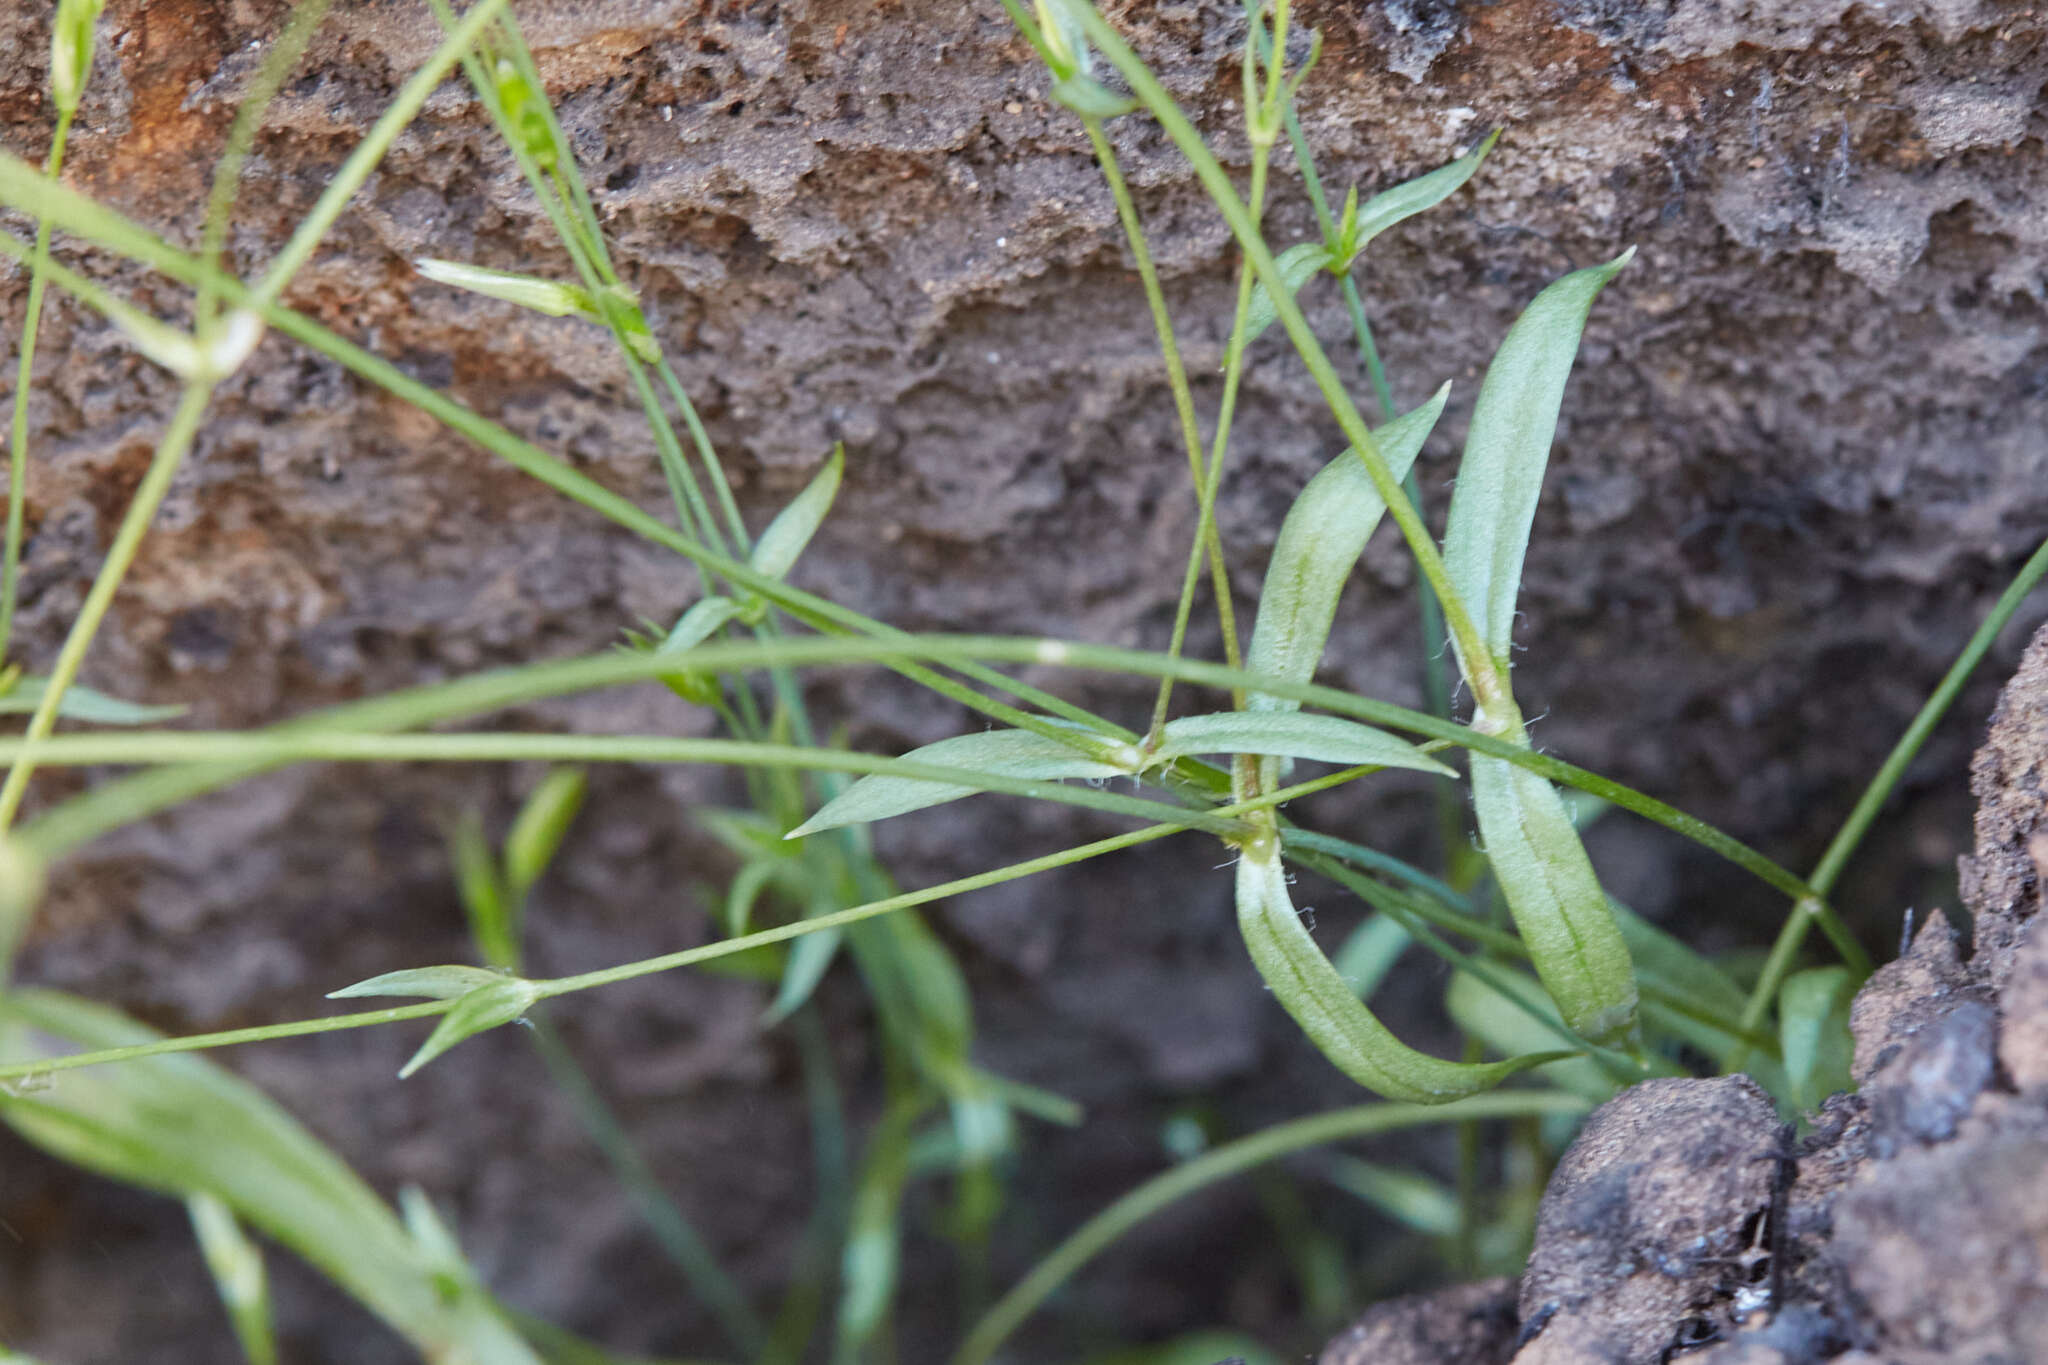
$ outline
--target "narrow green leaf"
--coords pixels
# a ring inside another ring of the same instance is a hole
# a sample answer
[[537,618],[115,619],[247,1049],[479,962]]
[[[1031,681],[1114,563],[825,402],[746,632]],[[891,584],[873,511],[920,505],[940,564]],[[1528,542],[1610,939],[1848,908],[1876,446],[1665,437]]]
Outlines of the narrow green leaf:
[[522,900],[553,858],[582,804],[587,787],[587,777],[581,768],[567,767],[551,769],[525,802],[505,840],[504,876],[511,899]]
[[837,1321],[838,1359],[849,1360],[877,1333],[895,1296],[900,1263],[900,1222],[902,1197],[908,1174],[912,1128],[923,1106],[911,1098],[895,1099],[871,1134],[854,1195],[847,1238],[841,1257],[842,1294]]
[[1740,987],[1718,965],[1618,901],[1609,898],[1609,906],[1636,967],[1646,981],[1654,980],[1666,990],[1705,1010],[1734,1021],[1740,1018],[1746,999]]
[[1412,937],[1398,921],[1385,914],[1374,914],[1350,934],[1332,960],[1334,968],[1361,1001],[1368,1001],[1400,957],[1413,942]]
[[326,999],[338,999],[368,997],[413,997],[435,999],[453,999],[485,986],[500,983],[510,979],[500,972],[474,966],[454,964],[400,970],[382,974],[328,993]]
[[509,970],[517,965],[521,951],[521,901],[511,895],[504,883],[501,868],[484,835],[480,816],[472,809],[448,826],[444,837],[472,938],[485,962]]
[[1635,1023],[1637,989],[1630,955],[1591,864],[1554,787],[1544,779],[1506,761],[1472,754],[1470,778],[1476,820],[1486,853],[1538,975],[1571,1029],[1599,1046],[1624,1043]]
[[[1330,248],[1323,242],[1304,242],[1283,250],[1275,260],[1279,273],[1291,296],[1296,295],[1315,274],[1336,264]],[[1270,293],[1262,281],[1255,283],[1247,307],[1245,327],[1246,345],[1256,339],[1277,320],[1277,310]]]
[[[60,1159],[110,1178],[177,1196],[207,1193],[221,1200],[240,1220],[295,1252],[371,1309],[431,1361],[467,1360],[477,1365],[538,1365],[533,1353],[497,1316],[479,1305],[445,1302],[417,1248],[391,1211],[354,1173],[275,1103],[213,1063],[197,1055],[164,1055],[68,1073],[47,1088],[0,1088],[0,1117],[27,1141]],[[73,1047],[95,1050],[157,1041],[161,1035],[99,1005],[50,991],[14,990],[0,1004],[0,1057],[12,1063],[54,1056]]]
[[823,468],[797,496],[771,522],[755,545],[749,559],[750,568],[779,580],[785,577],[813,536],[831,507],[841,484],[845,461],[843,445],[836,444]]
[[[1130,770],[1029,730],[998,730],[942,740],[902,755],[902,759],[1009,778],[1030,780],[1099,779],[1123,775]],[[795,838],[844,825],[874,821],[966,797],[982,789],[968,783],[958,784],[875,774],[859,778],[786,837]]]
[[[82,686],[74,685],[67,689],[59,704],[58,715],[64,718],[93,723],[123,726],[134,726],[158,724],[183,716],[188,708],[181,705],[151,705],[128,702]],[[0,699],[0,714],[31,714],[42,700],[48,679],[32,676],[20,678]]]
[[1138,102],[1131,97],[1117,95],[1090,77],[1077,75],[1056,82],[1049,92],[1053,100],[1087,119],[1106,120],[1128,113],[1138,107]]
[[478,986],[459,997],[449,1011],[441,1017],[434,1031],[399,1072],[400,1079],[407,1079],[429,1062],[459,1043],[477,1034],[513,1021],[525,1014],[540,997],[540,989],[534,983],[518,978],[500,976],[490,983]]
[[213,1278],[248,1365],[272,1365],[277,1360],[266,1274],[261,1252],[245,1234],[231,1209],[213,1193],[197,1192],[186,1197],[187,1211],[204,1259]]
[[1387,1098],[1421,1104],[1439,1103],[1489,1089],[1516,1072],[1571,1054],[1557,1052],[1535,1053],[1492,1064],[1452,1063],[1406,1047],[1369,1012],[1307,932],[1290,899],[1277,848],[1260,842],[1242,850],[1237,869],[1237,904],[1240,929],[1256,967],[1278,1001],[1333,1064],[1366,1087]]
[[1163,743],[1152,759],[1159,763],[1185,755],[1239,753],[1290,757],[1348,765],[1376,765],[1456,776],[1455,770],[1387,732],[1344,718],[1297,712],[1249,711],[1206,714],[1170,721],[1163,729]]
[[[1246,657],[1246,669],[1290,682],[1305,683],[1313,678],[1332,625],[1341,591],[1386,508],[1359,457],[1349,448],[1310,480],[1288,513],[1278,537],[1261,592],[1257,618]],[[1373,433],[1393,478],[1404,478],[1442,411],[1450,390],[1447,383],[1428,401]],[[1254,711],[1293,711],[1300,703],[1254,691],[1246,703]]]
[[414,269],[427,279],[550,316],[578,316],[594,321],[603,321],[589,293],[579,286],[506,271],[439,259],[423,258],[414,261]]
[[807,1003],[828,970],[837,953],[844,931],[835,927],[810,933],[794,941],[785,962],[775,999],[763,1016],[762,1027],[774,1027]]
[[1457,1197],[1440,1182],[1413,1170],[1371,1163],[1338,1152],[1323,1157],[1324,1173],[1332,1182],[1394,1220],[1418,1232],[1434,1236],[1450,1236],[1460,1225]]
[[1404,220],[1432,208],[1465,184],[1472,176],[1499,139],[1500,132],[1497,128],[1474,150],[1440,168],[1378,194],[1353,213],[1347,202],[1345,240],[1342,244],[1343,256],[1336,268],[1345,271],[1373,238]]
[[1542,291],[1512,326],[1489,367],[1477,401],[1447,519],[1443,554],[1451,582],[1475,619],[1484,642],[1505,672],[1522,567],[1567,380],[1589,311],[1599,292],[1631,259],[1633,248],[1609,262],[1567,275]]
[[1849,1031],[1849,1013],[1857,988],[1856,976],[1847,966],[1812,968],[1787,977],[1779,993],[1780,1033],[1785,1071],[1793,1103],[1800,1113],[1812,1112],[1834,1093],[1855,1088],[1850,1068],[1855,1043]]

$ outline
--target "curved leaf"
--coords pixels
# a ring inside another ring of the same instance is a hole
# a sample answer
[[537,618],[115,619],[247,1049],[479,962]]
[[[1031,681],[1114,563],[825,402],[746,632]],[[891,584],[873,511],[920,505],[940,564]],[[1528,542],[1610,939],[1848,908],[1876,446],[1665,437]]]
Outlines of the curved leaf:
[[534,983],[520,978],[499,976],[493,982],[476,987],[459,997],[426,1040],[399,1072],[400,1079],[407,1079],[432,1060],[466,1039],[519,1018],[541,997],[540,988]]
[[1603,1046],[1623,1043],[1634,1026],[1638,995],[1631,958],[1590,862],[1554,787],[1547,780],[1507,762],[1473,753],[1470,776],[1476,820],[1489,861],[1542,983],[1575,1033]]
[[1849,1013],[1857,988],[1856,976],[1846,965],[1803,970],[1786,978],[1779,995],[1781,1045],[1791,1100],[1800,1112],[1813,1112],[1832,1094],[1855,1087],[1851,1071],[1854,1041],[1849,1029]]
[[328,993],[326,999],[341,999],[367,997],[413,997],[433,999],[453,999],[485,986],[508,980],[503,973],[484,968],[458,964],[397,970],[383,974]]
[[779,579],[787,575],[827,514],[840,487],[845,462],[843,445],[836,444],[823,468],[797,496],[774,518],[756,543],[749,557],[749,566],[761,573]]
[[1557,1052],[1532,1054],[1490,1064],[1448,1062],[1409,1048],[1384,1027],[1360,1001],[1304,928],[1289,896],[1277,848],[1266,842],[1245,847],[1238,863],[1236,896],[1240,929],[1255,965],[1278,1001],[1331,1062],[1362,1085],[1387,1098],[1421,1104],[1440,1103],[1489,1089],[1518,1071],[1572,1054]]
[[1443,555],[1451,582],[1478,625],[1485,645],[1503,664],[1511,641],[1515,604],[1528,540],[1554,435],[1564,389],[1590,308],[1602,287],[1627,264],[1635,248],[1604,264],[1569,274],[1543,290],[1514,323],[1490,365],[1478,397],[1446,523]]
[[[402,1334],[430,1361],[469,1360],[478,1365],[539,1365],[535,1356],[489,1308],[472,1300],[451,1303],[443,1299],[431,1268],[390,1209],[359,1177],[275,1103],[213,1063],[197,1055],[164,1055],[71,1072],[44,1090],[0,1090],[0,1116],[26,1140],[67,1162],[118,1180],[175,1195],[211,1194],[249,1225],[299,1254]],[[161,1035],[97,1004],[46,990],[15,990],[0,1007],[0,1055],[13,1062],[58,1054],[50,1039],[94,1050],[150,1042]]]
[[[129,702],[82,686],[74,685],[66,689],[57,709],[61,718],[101,724],[128,726],[158,724],[183,716],[188,708],[177,704],[153,705]],[[0,714],[25,714],[33,712],[42,700],[47,683],[43,677],[22,677],[0,697]]]
[[1151,756],[1154,762],[1166,762],[1183,755],[1241,753],[1306,759],[1347,765],[1368,764],[1455,776],[1455,770],[1422,752],[1419,748],[1382,730],[1339,717],[1296,712],[1246,711],[1216,713],[1177,719],[1163,727],[1163,745]]
[[[1245,666],[1250,670],[1290,682],[1309,682],[1321,658],[1342,589],[1385,509],[1360,458],[1349,448],[1308,481],[1283,523],[1264,582]],[[1450,388],[1448,382],[1428,401],[1373,433],[1393,478],[1404,478],[1442,411]],[[1254,711],[1293,711],[1300,703],[1253,691],[1246,703]]]
[[[1278,271],[1290,295],[1298,294],[1307,281],[1320,271],[1333,265],[1334,259],[1328,246],[1321,242],[1303,242],[1283,251],[1275,258]],[[1255,283],[1247,307],[1245,330],[1245,344],[1260,336],[1277,318],[1277,311],[1271,294],[1262,281]]]
[[[902,759],[1010,778],[1031,780],[1098,779],[1123,775],[1129,770],[1033,732],[1021,730],[998,730],[942,740],[902,755]],[[962,798],[984,790],[969,783],[960,784],[873,774],[859,778],[786,837],[795,838],[843,825],[874,821]]]
[[1501,135],[1497,128],[1476,149],[1444,166],[1378,194],[1358,209],[1355,215],[1347,211],[1342,228],[1344,258],[1337,267],[1345,270],[1373,238],[1399,223],[1441,203],[1471,178]]

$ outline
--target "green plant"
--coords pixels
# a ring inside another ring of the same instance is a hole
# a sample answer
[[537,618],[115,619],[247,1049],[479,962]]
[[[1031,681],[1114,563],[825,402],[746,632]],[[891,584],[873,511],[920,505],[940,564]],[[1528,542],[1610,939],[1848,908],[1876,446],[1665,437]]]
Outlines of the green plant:
[[[143,769],[46,809],[0,844],[0,974],[39,898],[45,866],[108,830],[283,763],[366,760],[722,763],[746,770],[749,805],[694,813],[737,862],[729,887],[707,893],[727,932],[718,942],[560,979],[522,974],[525,907],[583,804],[580,772],[554,769],[494,851],[474,815],[450,827],[450,858],[481,964],[407,965],[332,993],[418,1002],[185,1038],[162,1038],[100,1005],[19,987],[0,999],[0,1119],[77,1165],[184,1197],[248,1359],[270,1358],[268,1295],[245,1224],[300,1253],[437,1360],[604,1360],[609,1356],[492,1299],[423,1195],[390,1209],[272,1104],[194,1052],[225,1045],[432,1018],[407,1076],[480,1031],[527,1019],[534,1044],[663,1249],[741,1359],[796,1361],[821,1337],[835,1362],[883,1355],[898,1286],[904,1195],[916,1180],[945,1176],[972,1326],[955,1360],[984,1361],[1037,1304],[1122,1231],[1193,1188],[1314,1145],[1431,1121],[1459,1125],[1464,1174],[1453,1192],[1412,1173],[1336,1163],[1329,1179],[1441,1245],[1465,1269],[1512,1264],[1562,1125],[1624,1083],[1702,1058],[1756,1075],[1789,1106],[1809,1105],[1844,1080],[1845,1004],[1870,963],[1826,900],[1869,820],[1991,639],[2048,566],[2037,552],[1915,722],[1814,874],[1804,879],[1663,802],[1533,750],[1509,672],[1516,594],[1557,415],[1587,315],[1630,253],[1552,283],[1508,331],[1482,385],[1441,543],[1427,528],[1410,471],[1449,393],[1398,414],[1354,274],[1374,235],[1445,200],[1481,169],[1495,138],[1420,178],[1332,213],[1292,105],[1317,51],[1291,69],[1288,0],[1247,5],[1243,112],[1252,155],[1243,193],[1123,38],[1084,0],[1002,1],[1085,131],[1112,192],[1159,338],[1199,514],[1167,651],[1156,654],[1073,642],[906,634],[785,581],[832,507],[847,461],[840,450],[758,537],[750,536],[708,433],[608,250],[591,197],[506,0],[432,9],[447,31],[259,280],[245,285],[218,264],[241,167],[265,108],[322,17],[322,0],[301,3],[237,121],[216,177],[201,252],[186,254],[60,184],[64,140],[90,60],[97,3],[64,0],[52,29],[56,135],[43,171],[0,157],[0,201],[38,218],[35,241],[0,240],[32,277],[16,390],[0,650],[13,616],[29,452],[25,407],[39,308],[50,284],[104,314],[183,385],[180,401],[49,677],[0,679],[0,708],[32,712],[0,792],[0,830],[11,830],[37,768],[116,763]],[[690,565],[695,604],[601,656],[490,672],[371,699],[246,734],[142,729],[168,717],[76,686],[81,663],[220,382],[245,361],[267,327],[308,346]],[[1235,860],[1239,924],[1251,961],[1315,1047],[1385,1102],[1302,1119],[1193,1156],[1090,1220],[990,1307],[979,1292],[1022,1116],[1077,1123],[1074,1106],[976,1066],[972,1001],[957,964],[913,907],[1181,833],[1219,838]],[[573,282],[423,260],[429,280],[604,328],[645,418],[674,504],[671,525],[282,304],[290,280],[436,84],[461,69],[561,240]],[[763,1024],[792,1029],[806,1071],[820,1196],[802,1261],[777,1311],[764,1315],[715,1260],[547,1019],[550,1000],[685,966],[749,975],[772,991]],[[1278,324],[1350,445],[1307,485],[1282,527],[1249,635],[1241,641],[1215,511],[1251,339]],[[1207,447],[1144,229],[1103,124],[1143,110],[1184,153],[1244,253],[1213,433]],[[1579,829],[1606,809],[1627,810],[1695,839],[1793,898],[1783,935],[1747,983],[1610,900],[1584,851]],[[1410,710],[1313,683],[1344,584],[1380,519],[1393,520],[1418,568],[1425,640],[1448,636],[1473,715],[1454,720],[1446,672],[1425,664],[1430,711]],[[1144,823],[1132,831],[920,890],[900,891],[865,839],[864,825],[984,791],[1059,801]],[[796,684],[802,667],[852,661],[890,668],[999,726],[884,760],[823,743]],[[533,699],[653,679],[722,722],[719,739],[427,731]],[[1282,815],[1291,802],[1393,768],[1433,775],[1447,863],[1435,873]],[[886,1095],[856,1161],[810,1000],[844,949],[874,1007]],[[1469,1042],[1457,1061],[1411,1049],[1375,1018],[1367,999],[1400,953],[1420,947],[1454,969],[1445,1005]],[[120,254],[194,290],[190,328],[153,318],[52,257],[56,229]],[[996,664],[1058,665],[1159,681],[1148,726],[1136,732],[999,671]],[[1341,287],[1382,421],[1370,426],[1295,299],[1327,273]],[[1290,865],[1336,881],[1375,912],[1332,959],[1303,926],[1289,891]],[[1284,133],[1316,212],[1322,238],[1275,251],[1260,228],[1274,154]],[[1511,1187],[1489,1199],[1476,1177],[1480,1120],[1510,1120]],[[1223,663],[1182,655],[1204,577],[1218,615]],[[1227,710],[1175,717],[1178,683],[1226,691]],[[1810,924],[1822,926],[1843,962],[1794,972]],[[1485,857],[1462,856],[1466,785]],[[1133,778],[1146,797],[1069,784]],[[56,735],[58,718],[129,729]],[[1337,770],[1290,782],[1297,760]]]

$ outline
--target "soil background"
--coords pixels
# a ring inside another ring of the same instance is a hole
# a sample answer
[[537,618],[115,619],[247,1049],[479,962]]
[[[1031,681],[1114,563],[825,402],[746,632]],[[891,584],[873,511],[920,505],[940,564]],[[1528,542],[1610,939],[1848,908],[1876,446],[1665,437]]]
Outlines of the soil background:
[[[1456,380],[1450,412],[1418,468],[1439,513],[1483,364],[1519,308],[1553,277],[1636,244],[1639,257],[1599,301],[1569,395],[1526,577],[1519,686],[1547,748],[1695,811],[1793,865],[1807,862],[2048,521],[2046,13],[1990,0],[1327,1],[1298,10],[1326,39],[1302,112],[1329,184],[1372,192],[1436,166],[1501,124],[1505,141],[1458,198],[1374,244],[1362,281],[1402,401]],[[843,439],[849,482],[797,581],[893,623],[1163,646],[1194,513],[1148,318],[1085,141],[995,3],[597,1],[518,5],[616,250],[760,518]],[[692,589],[673,562],[274,336],[226,389],[88,666],[87,681],[233,727],[476,668],[601,649],[642,616],[671,619]],[[1003,1284],[1054,1238],[1162,1163],[1159,1123],[1198,1104],[1228,1133],[1356,1098],[1267,1001],[1239,945],[1214,855],[1189,843],[948,904],[934,917],[969,965],[987,1064],[1087,1103],[1085,1129],[1034,1132],[994,1271]],[[101,842],[60,869],[22,970],[181,1032],[305,1015],[337,984],[464,952],[436,819],[469,806],[504,817],[534,773],[312,768],[260,781]],[[416,1038],[391,1031],[248,1049],[232,1057],[384,1188],[424,1185],[507,1297],[628,1349],[684,1353],[714,1346],[515,1038],[483,1038],[402,1087],[390,1078]],[[565,266],[465,87],[448,83],[397,146],[290,295],[296,305],[644,502],[665,504],[649,441],[598,332],[455,295],[412,274],[418,255],[547,273]],[[807,1204],[807,1146],[791,1048],[756,1029],[760,994],[728,980],[673,975],[583,998],[558,1014],[682,1202],[748,1282],[779,1281]],[[228,1346],[178,1207],[69,1173],[0,1135],[0,1339],[62,1362],[211,1360]],[[226,124],[285,8],[262,0],[114,0],[69,161],[72,182],[189,247]],[[20,657],[47,665],[173,402],[172,383],[88,314],[56,302],[43,324]],[[687,806],[734,795],[718,776],[627,769],[598,774],[586,819],[534,910],[535,966],[562,972],[664,951],[712,932],[687,887],[722,870]],[[1257,1199],[1238,1188],[1165,1216],[1105,1258],[1017,1358],[1060,1358],[1095,1330],[1135,1339],[1219,1320],[1311,1338]],[[436,35],[419,4],[338,5],[258,143],[231,246],[238,270],[258,270]],[[1904,908],[1955,904],[1954,858],[1968,846],[1967,756],[2033,609],[1923,758],[1840,898],[1874,946],[1895,944]],[[1299,365],[1272,336],[1258,346],[1220,515],[1245,605],[1294,492],[1340,445]],[[1112,124],[1197,375],[1219,366],[1233,285],[1226,231],[1163,136],[1136,117]],[[1659,832],[1613,818],[1595,830],[1594,854],[1615,893],[1705,947],[1759,942],[1781,908],[1770,894]],[[1110,12],[1235,166],[1238,4],[1111,5]],[[981,800],[886,827],[880,846],[908,886],[1047,850],[1097,828],[1070,813]],[[1411,576],[1396,547],[1376,542],[1332,639],[1329,676],[1396,702],[1418,700]],[[819,676],[812,695],[861,748],[899,749],[971,724],[869,671]],[[0,140],[35,159],[48,142],[43,7],[0,10]],[[308,1278],[279,1267],[292,1359],[376,1362],[403,1354]],[[649,688],[530,708],[533,727],[700,732],[704,718]],[[1318,810],[1318,820],[1429,857],[1427,804],[1400,788]],[[873,1102],[858,991],[828,989],[849,1086]],[[956,1331],[942,1294],[902,1321],[903,1358],[933,1360]],[[65,256],[174,316],[176,289],[68,245]],[[1092,705],[1140,717],[1144,689],[1046,676]],[[1306,202],[1282,174],[1269,220],[1279,242],[1310,235]],[[1426,1043],[1435,977],[1418,970],[1391,1012]],[[27,281],[0,272],[0,318],[17,334]],[[1345,326],[1329,291],[1309,311],[1332,343]],[[936,1242],[918,1238],[907,1274],[940,1273]]]

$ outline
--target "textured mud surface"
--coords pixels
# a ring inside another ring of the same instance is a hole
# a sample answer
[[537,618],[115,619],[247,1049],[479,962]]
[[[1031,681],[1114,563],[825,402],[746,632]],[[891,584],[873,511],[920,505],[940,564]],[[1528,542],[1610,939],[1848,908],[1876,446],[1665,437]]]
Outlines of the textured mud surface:
[[[1443,211],[1378,242],[1365,284],[1401,396],[1457,380],[1451,416],[1420,467],[1437,508],[1483,363],[1517,308],[1553,276],[1638,243],[1639,261],[1602,299],[1572,388],[1528,574],[1521,687],[1554,750],[1691,808],[1795,863],[1809,854],[2048,519],[2048,466],[2043,12],[1988,0],[1328,2],[1303,7],[1329,40],[1303,114],[1332,184],[1378,188],[1433,166],[1498,122],[1510,135],[1471,189]],[[995,3],[604,1],[519,7],[632,281],[762,516],[841,438],[850,482],[800,580],[894,623],[1162,644],[1192,518],[1161,371],[1099,177]],[[230,725],[486,665],[600,648],[638,616],[671,617],[691,591],[676,565],[275,337],[224,394],[88,670],[88,680]],[[529,775],[319,771],[272,778],[98,845],[61,871],[24,969],[181,1031],[297,1016],[338,983],[462,951],[434,818],[472,802],[502,813]],[[1158,1119],[1200,1095],[1239,1129],[1350,1098],[1257,990],[1208,855],[1152,854],[944,909],[977,984],[988,1064],[1091,1103],[1093,1127],[1036,1138],[1029,1218],[1005,1239],[1017,1261],[1159,1164]],[[389,1080],[412,1038],[356,1036],[236,1057],[382,1185],[427,1185],[510,1295],[630,1347],[689,1352],[706,1340],[512,1040],[484,1040],[427,1086]],[[415,255],[554,270],[546,229],[464,90],[450,83],[405,136],[291,295],[298,306],[658,509],[654,456],[597,335],[455,296],[411,274]],[[689,1208],[750,1281],[779,1278],[804,1205],[805,1140],[786,1047],[757,1033],[751,989],[693,976],[607,993],[564,1018]],[[174,1207],[94,1186],[1,1142],[0,1338],[68,1360],[198,1359],[222,1340]],[[269,0],[116,0],[71,159],[78,185],[190,246],[209,166],[280,7]],[[88,316],[59,305],[44,322],[22,655],[46,663],[173,401],[169,382]],[[602,776],[588,833],[535,912],[538,965],[566,971],[669,949],[710,932],[683,887],[717,867],[680,805],[718,791],[713,780],[642,771]],[[260,266],[434,36],[415,3],[341,5],[263,137],[231,248],[241,269]],[[1067,1318],[1140,1336],[1200,1320],[1285,1321],[1285,1269],[1248,1197],[1228,1193],[1135,1240],[1070,1299]],[[1336,443],[1301,372],[1268,338],[1248,388],[1223,528],[1248,593],[1289,498]],[[1214,373],[1232,286],[1224,231],[1164,139],[1138,119],[1113,124],[1198,374]],[[1620,895],[1694,937],[1747,940],[1771,901],[1662,838],[1609,821],[1593,850]],[[1235,163],[1237,4],[1118,5],[1115,15]],[[1884,916],[1940,899],[1964,817],[1961,737],[1936,744],[1909,785],[1922,799],[1865,864]],[[908,885],[1052,847],[1076,821],[989,803],[889,830],[884,849]],[[1415,699],[1406,568],[1378,546],[1332,648],[1335,675],[1393,700]],[[871,748],[934,740],[966,723],[890,685],[856,674],[820,679],[815,696]],[[0,6],[0,139],[22,156],[43,152],[43,6]],[[678,731],[702,723],[663,693],[534,707],[530,725]],[[317,1290],[287,1287],[296,1359],[370,1360],[381,1346],[322,1337]],[[168,313],[177,293],[87,251],[74,257]],[[1281,239],[1306,233],[1309,213],[1284,176],[1272,215]],[[1426,837],[1419,807],[1369,811],[1385,838]],[[931,1358],[943,1323],[907,1321],[905,1358]],[[26,282],[0,273],[7,328],[18,325]],[[2027,874],[1978,860],[1983,897]],[[1141,693],[1095,689],[1091,701],[1138,711]],[[1331,339],[1343,323],[1326,295],[1310,314]],[[175,1294],[107,1294],[173,1275]],[[829,998],[858,1039],[857,997]]]
[[1462,1365],[1466,1362],[1746,1365],[1804,1365],[1822,1360],[1903,1365],[2048,1360],[2048,1096],[2048,919],[2040,914],[2042,877],[2048,873],[2048,806],[2037,779],[2048,759],[2048,631],[2040,633],[2006,691],[1974,768],[1978,843],[1965,868],[1976,949],[1966,960],[1945,917],[1926,924],[1905,956],[1881,969],[1859,995],[1854,1012],[1857,1093],[1833,1097],[1798,1144],[1747,1079],[1646,1082],[1598,1109],[1558,1168],[1543,1202],[1534,1252],[1519,1285],[1501,1280],[1379,1306],[1324,1351],[1323,1365]]

